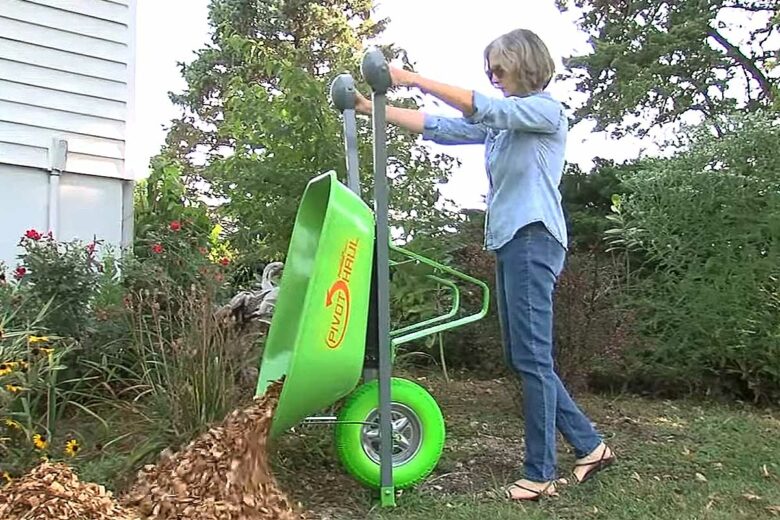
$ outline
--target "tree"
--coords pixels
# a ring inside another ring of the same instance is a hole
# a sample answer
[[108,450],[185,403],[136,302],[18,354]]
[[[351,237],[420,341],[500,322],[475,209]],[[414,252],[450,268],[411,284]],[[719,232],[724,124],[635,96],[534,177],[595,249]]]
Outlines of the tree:
[[[189,187],[219,201],[218,213],[233,245],[255,261],[281,260],[285,252],[300,197],[309,178],[331,169],[346,177],[340,116],[328,101],[329,85],[337,73],[349,71],[360,81],[359,64],[366,45],[383,31],[387,21],[371,19],[372,0],[211,0],[209,11],[212,39],[192,63],[180,66],[188,88],[170,99],[182,109],[182,116],[173,122],[163,153],[176,157],[183,164]],[[388,147],[392,221],[407,236],[441,229],[450,216],[436,205],[442,201],[436,182],[447,179],[455,160],[447,156],[430,154],[410,133],[388,128]],[[359,119],[361,174],[366,195],[371,187],[370,121]],[[382,48],[389,59],[399,57],[407,61],[404,50],[389,46]],[[404,104],[413,106],[417,100],[407,99]],[[358,85],[365,94],[369,90],[362,84]]]
[[771,73],[778,51],[780,11],[776,0],[555,0],[560,10],[565,11],[573,7],[583,9],[578,24],[590,37],[593,52],[568,58],[564,78],[573,80],[578,91],[588,93],[590,98],[575,113],[576,120],[594,118],[598,132],[609,128],[616,137],[632,132],[644,137],[651,127],[677,122],[685,114],[698,113],[720,134],[722,130],[715,121],[716,116],[740,108],[754,109],[777,104],[780,79]]
[[695,384],[706,383],[753,397],[776,399],[780,394],[780,358],[777,354],[780,292],[780,157],[768,143],[780,142],[780,128],[775,114],[756,110],[723,121],[724,137],[714,140],[708,127],[689,130],[689,146],[671,157],[647,159],[638,170],[623,172],[620,177],[629,194],[615,199],[614,235],[636,257],[628,304],[635,313],[644,341],[643,348],[630,353],[637,363],[636,368],[653,379]]

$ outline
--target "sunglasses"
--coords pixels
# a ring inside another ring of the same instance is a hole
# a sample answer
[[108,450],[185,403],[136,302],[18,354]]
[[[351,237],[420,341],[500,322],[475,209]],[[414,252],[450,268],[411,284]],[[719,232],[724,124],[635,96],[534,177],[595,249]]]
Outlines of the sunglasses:
[[504,71],[502,67],[498,66],[492,66],[488,63],[485,68],[485,72],[490,82],[494,84],[494,78],[500,79],[504,75]]

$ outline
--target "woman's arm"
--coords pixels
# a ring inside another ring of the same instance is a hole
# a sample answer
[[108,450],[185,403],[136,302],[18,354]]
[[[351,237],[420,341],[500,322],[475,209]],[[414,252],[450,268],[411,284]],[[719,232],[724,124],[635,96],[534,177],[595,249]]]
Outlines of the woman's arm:
[[[462,118],[453,118],[428,115],[420,110],[395,107],[386,105],[386,117],[387,121],[415,133],[423,134],[423,138],[441,144],[449,145],[456,144],[484,144],[487,134],[487,130],[483,125],[469,122]],[[366,115],[372,115],[372,102],[357,91],[355,108],[358,113]]]
[[[415,133],[424,133],[424,128],[425,114],[419,110],[394,107],[386,105],[386,118],[388,122],[396,125]],[[373,107],[371,101],[366,98],[360,93],[356,92],[356,104],[355,108],[357,112],[366,115],[371,115]]]
[[417,73],[391,66],[390,71],[391,77],[394,85],[407,86],[415,87],[426,93],[431,94],[454,108],[461,111],[463,115],[467,117],[472,115],[474,111],[473,99],[474,91],[436,81],[432,79],[424,77]]
[[498,99],[490,98],[478,92],[450,85],[424,77],[417,73],[394,67],[389,68],[394,85],[412,86],[432,95],[462,112],[469,123],[479,123],[497,130],[514,129],[531,132],[552,133],[557,131],[563,119],[563,108],[557,101],[548,96],[511,97]]

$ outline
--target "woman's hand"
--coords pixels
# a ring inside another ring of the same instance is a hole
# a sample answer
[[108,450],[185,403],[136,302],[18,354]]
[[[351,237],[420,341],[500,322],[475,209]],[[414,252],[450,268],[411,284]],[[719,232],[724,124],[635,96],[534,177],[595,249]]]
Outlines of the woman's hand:
[[364,96],[358,91],[356,89],[355,94],[355,108],[356,112],[367,115],[370,115],[372,112],[372,105],[371,101]]
[[419,76],[417,73],[393,66],[389,66],[389,70],[392,82],[394,86],[414,86],[416,83]]

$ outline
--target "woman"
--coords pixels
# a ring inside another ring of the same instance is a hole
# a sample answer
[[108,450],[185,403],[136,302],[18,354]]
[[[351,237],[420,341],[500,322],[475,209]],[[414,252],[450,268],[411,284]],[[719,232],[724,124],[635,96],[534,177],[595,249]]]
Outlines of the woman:
[[[573,447],[578,458],[573,470],[573,481],[581,483],[615,460],[614,455],[565,389],[553,368],[553,290],[564,263],[568,240],[558,187],[561,179],[568,124],[562,105],[545,92],[554,72],[554,64],[545,45],[535,33],[520,28],[501,36],[488,45],[484,52],[487,74],[493,84],[503,92],[504,98],[492,99],[477,92],[445,84],[406,70],[390,67],[393,85],[419,88],[462,112],[463,117],[439,117],[416,110],[387,106],[387,121],[441,144],[483,144],[486,148],[485,161],[489,185],[484,246],[496,254],[498,307],[507,364],[522,380],[525,429],[524,478],[513,483],[506,490],[508,498],[515,500],[537,500],[541,497],[556,494],[556,428]],[[371,115],[371,101],[358,93],[356,108],[359,113]]]

